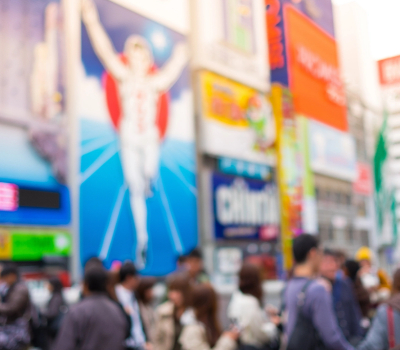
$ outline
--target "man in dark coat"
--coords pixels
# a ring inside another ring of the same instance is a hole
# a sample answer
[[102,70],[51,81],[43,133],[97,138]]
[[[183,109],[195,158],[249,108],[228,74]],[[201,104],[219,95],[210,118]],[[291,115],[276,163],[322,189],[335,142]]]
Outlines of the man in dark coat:
[[60,350],[94,349],[99,350],[123,350],[128,327],[126,319],[122,311],[115,302],[111,301],[106,294],[107,278],[107,273],[102,267],[93,267],[85,271],[84,286],[84,299],[79,303],[70,309],[63,322],[55,343],[53,349]]

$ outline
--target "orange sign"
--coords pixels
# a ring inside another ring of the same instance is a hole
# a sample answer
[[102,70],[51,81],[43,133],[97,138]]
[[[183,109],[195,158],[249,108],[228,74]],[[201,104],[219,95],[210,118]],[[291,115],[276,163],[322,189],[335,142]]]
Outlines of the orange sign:
[[293,96],[293,101],[296,112],[312,118],[343,131],[348,131],[345,90],[340,75],[337,47],[335,40],[303,14],[290,5],[286,5],[284,11],[286,27],[289,74],[289,83]]

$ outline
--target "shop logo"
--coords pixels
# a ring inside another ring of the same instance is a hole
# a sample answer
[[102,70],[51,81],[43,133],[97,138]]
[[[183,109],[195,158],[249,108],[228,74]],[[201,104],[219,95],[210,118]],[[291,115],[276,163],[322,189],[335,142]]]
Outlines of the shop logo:
[[266,10],[266,16],[268,32],[269,52],[270,65],[272,70],[275,69],[284,68],[285,64],[284,50],[283,39],[283,30],[278,26],[282,23],[282,18],[280,14],[281,5],[279,0],[265,0]]

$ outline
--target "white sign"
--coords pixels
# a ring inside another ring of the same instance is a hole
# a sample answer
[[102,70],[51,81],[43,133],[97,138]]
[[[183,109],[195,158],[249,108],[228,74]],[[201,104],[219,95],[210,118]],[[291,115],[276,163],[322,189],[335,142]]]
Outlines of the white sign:
[[190,30],[190,21],[189,0],[110,0],[116,3],[140,14],[164,25],[174,30],[183,34],[188,34]]
[[194,28],[193,32],[195,43],[194,65],[198,68],[205,68],[265,92],[269,89],[269,71],[268,64],[265,13],[265,7],[264,0],[194,0]]

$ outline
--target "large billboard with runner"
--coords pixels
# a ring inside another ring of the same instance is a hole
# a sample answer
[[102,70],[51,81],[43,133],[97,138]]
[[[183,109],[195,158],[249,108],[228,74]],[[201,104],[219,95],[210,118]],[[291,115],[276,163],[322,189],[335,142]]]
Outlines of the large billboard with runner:
[[139,269],[145,274],[160,275],[171,272],[175,267],[178,256],[194,248],[197,244],[196,170],[194,132],[194,119],[188,66],[189,58],[187,40],[185,36],[109,0],[82,0],[82,65],[79,79],[80,91],[78,103],[81,131],[80,243],[82,264],[91,256],[99,256],[108,267],[115,261],[134,260]]

